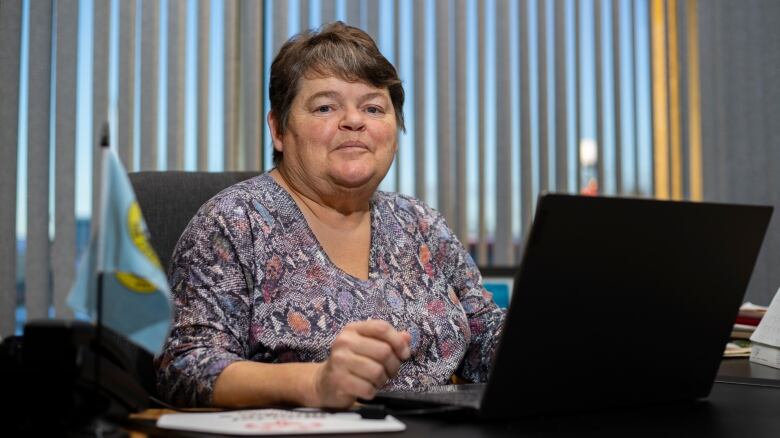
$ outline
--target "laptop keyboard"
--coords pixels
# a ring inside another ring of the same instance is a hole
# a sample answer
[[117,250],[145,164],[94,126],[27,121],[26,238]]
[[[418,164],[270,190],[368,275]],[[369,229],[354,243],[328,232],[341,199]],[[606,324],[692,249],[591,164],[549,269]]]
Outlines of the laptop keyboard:
[[410,405],[448,405],[468,407],[478,409],[480,405],[481,399],[485,388],[485,384],[462,384],[460,385],[450,385],[432,386],[409,390],[397,391],[380,391],[377,395],[374,400],[389,404]]

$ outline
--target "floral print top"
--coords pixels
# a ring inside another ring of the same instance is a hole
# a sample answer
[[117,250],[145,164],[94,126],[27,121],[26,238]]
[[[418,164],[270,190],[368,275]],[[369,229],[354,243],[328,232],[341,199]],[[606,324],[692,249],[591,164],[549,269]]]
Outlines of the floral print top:
[[504,311],[497,307],[484,287],[476,265],[439,213],[412,197],[377,191],[370,202],[371,236],[368,280],[352,277],[332,263],[314,235],[293,198],[266,173],[227,188],[203,205],[187,226],[174,251],[169,277],[175,308],[171,332],[161,355],[156,358],[158,392],[169,402],[185,406],[210,406],[215,379],[226,366],[241,359],[272,363],[326,361],[333,340],[348,322],[378,318],[411,335],[411,357],[401,365],[398,375],[387,383],[384,390],[448,383],[453,374],[470,381],[485,381],[504,320]]

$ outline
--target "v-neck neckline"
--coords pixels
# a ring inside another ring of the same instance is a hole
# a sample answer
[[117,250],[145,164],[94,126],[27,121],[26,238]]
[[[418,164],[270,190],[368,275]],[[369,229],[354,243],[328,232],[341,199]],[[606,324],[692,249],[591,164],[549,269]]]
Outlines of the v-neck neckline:
[[377,233],[376,222],[377,215],[375,198],[373,195],[369,202],[370,237],[368,261],[368,278],[364,280],[345,271],[334,262],[327,253],[311,227],[303,212],[290,193],[267,172],[264,176],[270,180],[272,185],[292,207],[291,213],[296,223],[303,223],[304,232],[316,243],[316,250],[322,256],[324,261],[333,269],[350,281],[362,284],[368,284],[374,280],[377,266],[375,258],[376,254]]

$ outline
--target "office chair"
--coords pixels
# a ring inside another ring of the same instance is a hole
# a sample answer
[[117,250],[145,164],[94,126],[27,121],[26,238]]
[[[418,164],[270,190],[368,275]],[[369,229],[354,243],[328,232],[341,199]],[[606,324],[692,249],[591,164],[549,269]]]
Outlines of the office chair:
[[165,273],[167,274],[171,256],[181,234],[201,205],[220,191],[236,183],[255,176],[261,172],[254,171],[206,172],[164,171],[145,171],[129,173],[129,177],[148,228],[152,245],[159,257]]

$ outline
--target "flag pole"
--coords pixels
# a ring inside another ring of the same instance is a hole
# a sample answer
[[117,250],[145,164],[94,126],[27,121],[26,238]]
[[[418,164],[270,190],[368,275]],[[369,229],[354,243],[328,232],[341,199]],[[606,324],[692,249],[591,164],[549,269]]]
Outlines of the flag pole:
[[95,384],[94,388],[95,392],[95,401],[99,401],[100,379],[100,365],[103,324],[103,315],[104,263],[104,247],[102,227],[105,227],[106,216],[108,184],[107,157],[110,143],[109,138],[109,125],[105,121],[101,129],[100,146],[102,163],[101,168],[102,176],[101,180],[99,204],[93,212],[97,212],[99,219],[96,229],[96,235],[98,251],[97,270],[97,278],[96,301],[97,307],[96,316],[95,357],[94,372]]

